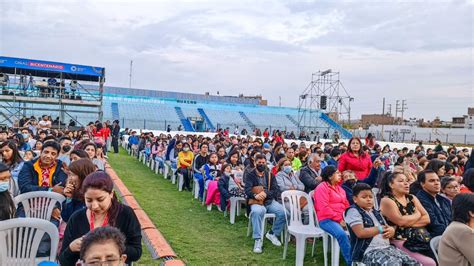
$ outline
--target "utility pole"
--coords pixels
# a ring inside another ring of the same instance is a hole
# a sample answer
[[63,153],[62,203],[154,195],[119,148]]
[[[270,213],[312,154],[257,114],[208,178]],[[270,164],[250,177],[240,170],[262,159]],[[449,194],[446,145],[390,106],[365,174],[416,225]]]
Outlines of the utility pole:
[[385,115],[385,96],[383,99],[383,104],[382,115]]
[[396,100],[395,116],[395,120],[396,119],[398,118],[399,104],[399,100]]
[[392,104],[387,104],[388,106],[388,113],[391,117],[392,115],[392,111],[391,113],[392,108]]
[[129,80],[129,87],[131,90],[132,84],[132,74],[133,60],[130,61],[130,65]]
[[409,108],[407,108],[406,100],[402,100],[401,109],[401,117],[403,122],[404,115],[404,111]]

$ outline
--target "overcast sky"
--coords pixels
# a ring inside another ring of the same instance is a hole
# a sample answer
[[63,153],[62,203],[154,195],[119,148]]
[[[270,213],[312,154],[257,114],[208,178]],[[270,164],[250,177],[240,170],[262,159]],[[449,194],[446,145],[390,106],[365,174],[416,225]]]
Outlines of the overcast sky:
[[382,113],[382,97],[391,105],[394,114],[395,99],[407,99],[408,109],[404,117],[423,117],[430,120],[437,116],[445,119],[466,114],[468,106],[474,107],[473,0],[445,1],[247,1],[101,1],[84,0],[78,1],[0,0],[0,55],[106,67],[107,85],[128,87],[129,62],[133,59],[133,87],[140,88],[199,93],[219,91],[221,95],[260,94],[272,105],[278,105],[280,95],[284,106],[297,107],[299,96],[311,80],[311,73],[329,68],[340,73],[341,82],[355,100],[352,106],[352,117],[357,118],[364,113]]

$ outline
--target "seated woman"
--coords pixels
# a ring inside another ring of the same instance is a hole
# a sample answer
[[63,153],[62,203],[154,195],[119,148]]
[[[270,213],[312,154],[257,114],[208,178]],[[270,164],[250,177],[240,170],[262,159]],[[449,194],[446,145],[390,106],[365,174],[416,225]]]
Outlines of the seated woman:
[[125,265],[127,257],[126,253],[126,245],[125,247],[126,240],[125,236],[117,229],[113,227],[107,226],[105,227],[100,227],[88,233],[83,240],[80,251],[80,259],[82,263],[79,265],[100,265],[101,263],[105,263],[109,265]]
[[327,232],[336,238],[338,242],[347,265],[351,265],[352,260],[351,257],[351,248],[349,240],[344,229],[346,225],[343,219],[343,213],[349,206],[345,192],[340,185],[341,181],[341,175],[337,169],[331,165],[323,169],[321,174],[322,182],[316,187],[314,195],[315,208],[320,227]]
[[164,154],[166,150],[165,146],[163,143],[163,142],[157,140],[152,146],[152,159],[154,159],[158,164],[159,169],[164,169],[164,162],[165,162],[164,158]]
[[224,164],[222,167],[222,173],[218,181],[218,188],[220,195],[220,210],[225,210],[227,206],[227,201],[232,197],[239,197],[246,198],[244,187],[244,184],[242,179],[243,171],[233,170],[230,164]]
[[80,252],[84,235],[97,228],[107,226],[112,226],[117,228],[124,234],[126,239],[125,244],[126,248],[124,253],[128,256],[126,262],[128,264],[139,259],[142,253],[141,238],[141,228],[138,220],[133,210],[129,207],[120,203],[116,197],[113,188],[113,182],[110,176],[106,173],[102,171],[98,171],[87,176],[83,182],[82,189],[85,198],[86,208],[75,212],[70,218],[67,225],[59,258],[60,263],[64,266],[71,265],[75,265],[80,256]]
[[97,145],[91,142],[89,142],[83,145],[83,150],[88,154],[89,158],[96,166],[98,170],[105,170],[105,161],[97,157]]
[[429,256],[420,253],[413,252],[404,247],[403,243],[407,240],[408,234],[408,229],[411,228],[425,227],[430,221],[428,214],[416,196],[409,194],[409,190],[410,186],[407,178],[403,173],[397,172],[392,173],[388,172],[383,178],[381,184],[381,195],[383,198],[381,199],[380,208],[381,212],[387,219],[389,225],[396,226],[395,235],[391,243],[401,250],[403,251],[423,265],[436,265],[435,261]]
[[379,211],[374,209],[374,198],[370,185],[363,183],[358,183],[353,188],[353,199],[355,203],[345,211],[345,221],[348,226],[351,238],[351,252],[353,262],[361,262],[366,265],[418,265],[418,262],[400,250],[390,245],[389,239],[393,237],[395,233],[395,228],[387,225]]
[[184,143],[183,145],[183,149],[178,154],[178,162],[177,166],[179,170],[178,170],[183,176],[183,185],[182,189],[185,190],[191,191],[191,188],[190,181],[192,177],[192,163],[194,158],[194,154],[193,153],[190,149],[190,144],[188,143]]
[[454,198],[454,197],[460,193],[460,186],[459,184],[454,177],[444,177],[442,178],[441,179],[441,195],[445,197],[451,201],[451,203]]
[[458,265],[463,266],[474,265],[474,254],[473,250],[474,244],[474,194],[468,193],[462,193],[454,197],[452,204],[453,217],[452,222],[446,229],[441,238],[438,249],[439,263],[441,265]]
[[[293,170],[291,161],[286,157],[282,157],[275,168],[277,168],[276,180],[279,187],[281,193],[288,190],[294,190],[305,191],[305,187],[299,178],[294,172]],[[306,220],[308,213],[308,207],[307,202],[303,202],[305,203],[301,203],[303,208],[302,209],[304,219]],[[290,210],[290,206],[289,202],[284,202],[283,204],[287,210]],[[278,200],[281,202],[281,199]]]
[[18,183],[18,176],[24,164],[24,162],[20,155],[19,151],[15,142],[10,140],[10,141],[3,142],[0,146],[1,156],[2,154],[2,162],[7,166],[8,166],[11,174],[12,180],[10,188],[11,196],[15,197],[20,194]]
[[71,163],[69,166],[68,176],[66,186],[64,189],[64,194],[67,198],[63,203],[61,214],[62,220],[67,223],[71,215],[75,212],[84,208],[85,208],[84,197],[85,196],[81,193],[81,189],[83,181],[88,175],[96,171],[96,166],[88,159],[80,159]]

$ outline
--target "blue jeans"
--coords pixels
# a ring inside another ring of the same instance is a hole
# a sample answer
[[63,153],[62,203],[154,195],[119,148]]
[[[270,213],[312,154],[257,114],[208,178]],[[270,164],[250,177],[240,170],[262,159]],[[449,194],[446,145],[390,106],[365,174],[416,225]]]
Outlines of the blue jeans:
[[203,198],[204,188],[204,178],[202,174],[200,173],[195,172],[194,174],[194,178],[198,181],[199,185],[199,198],[201,199]]
[[275,236],[279,237],[284,228],[286,223],[285,212],[283,205],[274,200],[272,200],[271,204],[264,206],[256,204],[251,205],[251,220],[253,231],[253,239],[260,239],[265,232],[262,233],[262,221],[265,213],[271,213],[275,214],[276,218],[273,224],[272,231]]
[[155,159],[156,162],[159,163],[159,168],[164,169],[164,159],[162,157],[156,156]]
[[351,248],[349,238],[345,231],[344,230],[339,223],[336,222],[329,219],[325,219],[325,220],[319,222],[320,227],[325,231],[337,239],[339,245],[347,265],[351,265],[352,260],[351,257]]

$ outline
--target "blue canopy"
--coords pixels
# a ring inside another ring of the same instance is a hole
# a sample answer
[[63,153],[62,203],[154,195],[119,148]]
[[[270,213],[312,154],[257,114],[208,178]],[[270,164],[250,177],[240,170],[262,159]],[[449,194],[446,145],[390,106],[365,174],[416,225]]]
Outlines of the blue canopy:
[[13,74],[14,73],[26,75],[31,74],[35,76],[48,77],[54,76],[56,74],[61,73],[65,74],[63,78],[82,80],[98,81],[105,76],[105,70],[103,67],[99,67],[80,65],[46,61],[8,57],[0,56],[0,72]]

